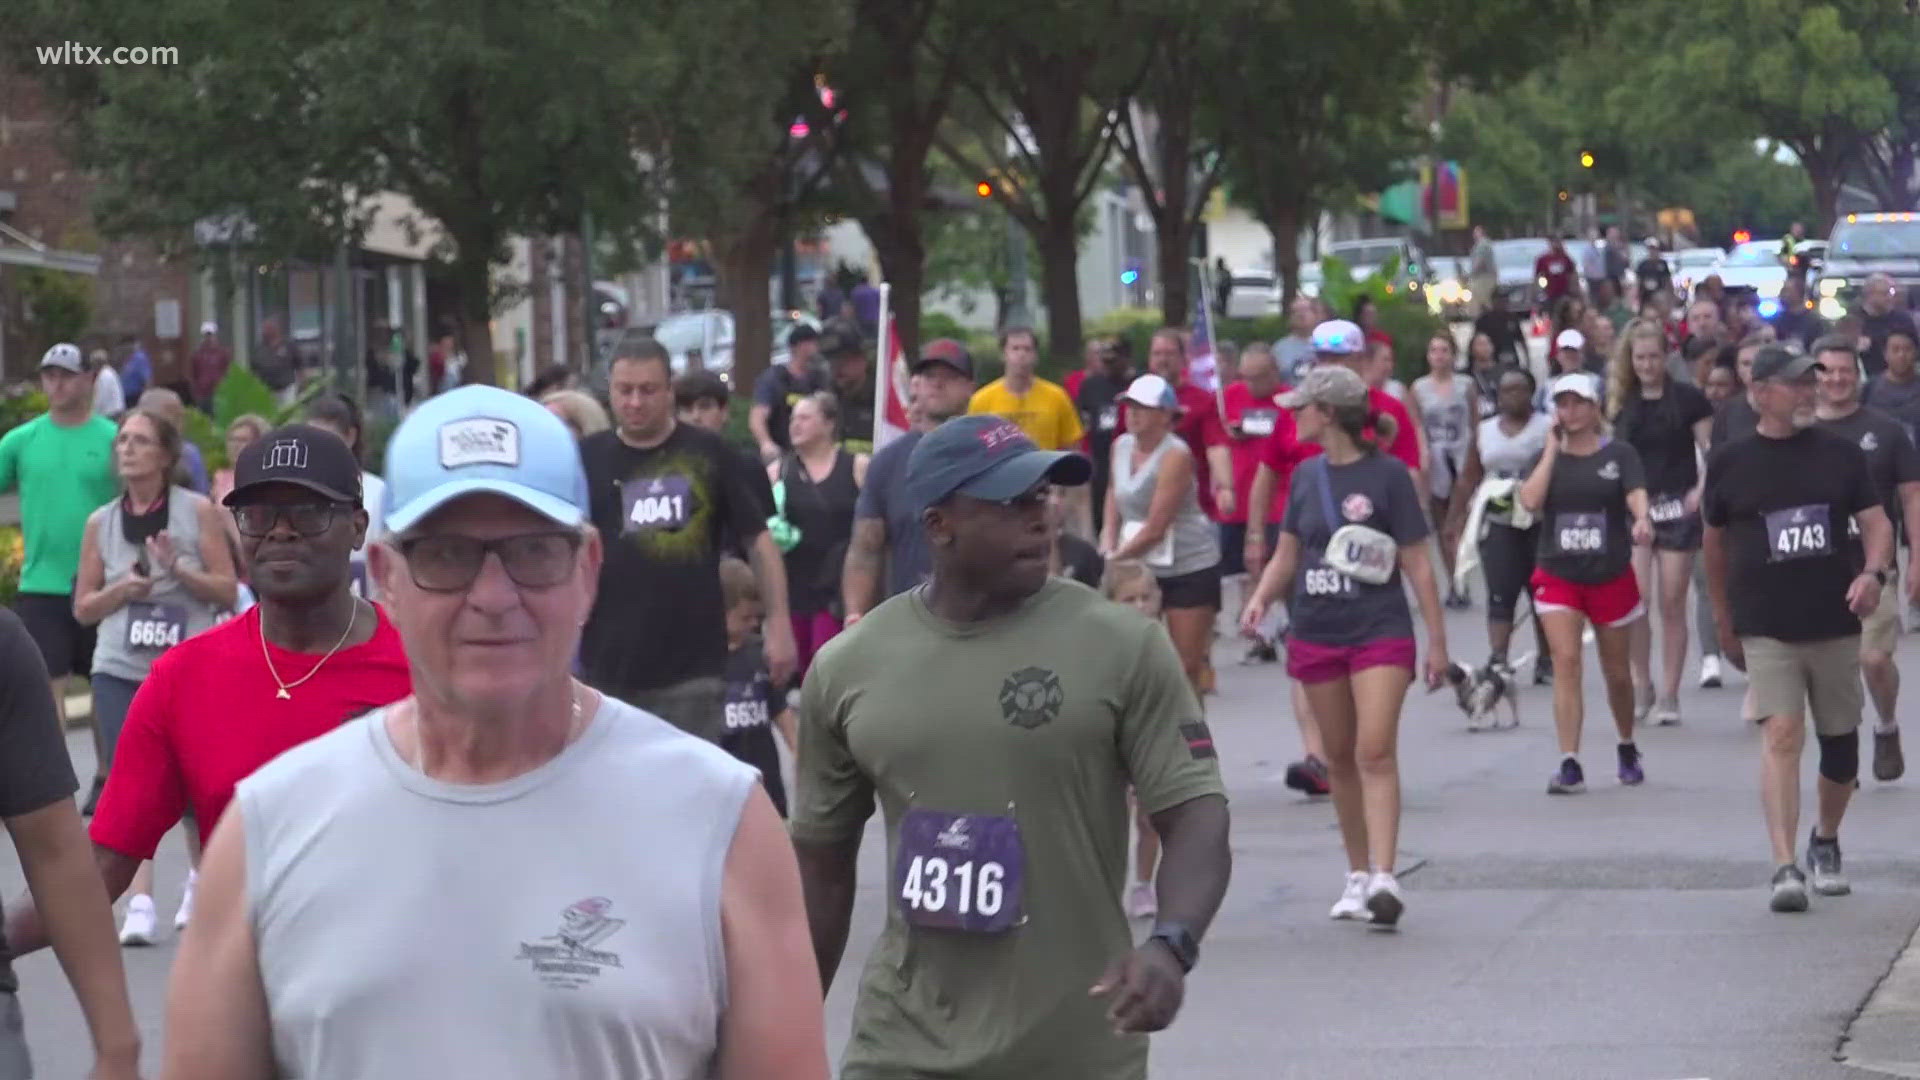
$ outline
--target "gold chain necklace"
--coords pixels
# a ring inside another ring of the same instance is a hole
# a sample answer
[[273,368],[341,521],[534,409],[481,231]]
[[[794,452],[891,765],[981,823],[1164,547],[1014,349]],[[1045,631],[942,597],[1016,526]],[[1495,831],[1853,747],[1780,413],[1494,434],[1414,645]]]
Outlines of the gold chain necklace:
[[271,658],[264,632],[264,615],[259,619],[259,635],[263,656],[270,675],[277,686],[276,699],[291,699],[290,690],[299,686],[314,677],[345,643],[357,623],[359,602],[355,599],[349,622],[338,641],[320,659],[307,674],[289,683],[281,680]]

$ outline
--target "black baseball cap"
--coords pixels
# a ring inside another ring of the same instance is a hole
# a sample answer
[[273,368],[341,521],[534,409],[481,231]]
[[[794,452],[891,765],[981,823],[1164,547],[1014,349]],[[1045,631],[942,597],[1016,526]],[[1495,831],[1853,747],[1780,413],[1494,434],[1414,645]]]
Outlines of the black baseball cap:
[[1824,371],[1824,366],[1817,361],[1814,356],[1803,353],[1797,354],[1782,346],[1776,344],[1763,347],[1755,355],[1751,376],[1754,381],[1771,380],[1797,380],[1810,373]]
[[303,487],[337,502],[358,504],[361,500],[361,467],[347,444],[335,433],[308,424],[294,423],[275,428],[245,447],[234,462],[234,488],[222,501],[229,508],[248,501],[249,493],[264,485],[283,483]]
[[813,341],[819,338],[819,331],[809,323],[799,323],[789,333],[786,340],[789,347],[808,341]]
[[841,357],[863,355],[865,351],[865,343],[862,337],[856,330],[833,329],[820,336],[820,353],[828,359],[833,359]]
[[941,338],[928,343],[921,348],[919,357],[911,367],[912,373],[918,373],[931,365],[939,364],[947,366],[970,379],[974,377],[974,366],[969,352],[960,342],[949,338]]
[[1093,467],[1087,458],[1069,451],[1042,451],[1014,423],[989,413],[954,418],[924,435],[912,450],[906,469],[906,487],[911,504],[923,509],[958,493],[995,503],[1017,498],[1044,479],[1060,485],[1075,486],[1090,482]]

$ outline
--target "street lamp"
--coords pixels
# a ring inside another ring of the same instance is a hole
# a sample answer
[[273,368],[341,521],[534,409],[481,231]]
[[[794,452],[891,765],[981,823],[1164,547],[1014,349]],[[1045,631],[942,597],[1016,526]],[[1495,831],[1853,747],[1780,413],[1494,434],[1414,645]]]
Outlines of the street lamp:
[[1579,157],[1579,161],[1582,168],[1589,169],[1593,168],[1595,164],[1595,157],[1591,151],[1587,150],[1581,150]]

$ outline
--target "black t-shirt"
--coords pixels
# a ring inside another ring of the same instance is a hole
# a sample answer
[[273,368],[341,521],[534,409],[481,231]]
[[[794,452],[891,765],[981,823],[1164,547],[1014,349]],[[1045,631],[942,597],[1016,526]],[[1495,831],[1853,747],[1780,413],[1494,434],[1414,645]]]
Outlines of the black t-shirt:
[[[728,447],[739,455],[741,466],[752,479],[754,492],[758,505],[757,516],[762,523],[774,513],[774,507],[771,482],[764,469],[750,450],[730,442]],[[725,555],[751,562],[749,546],[753,536],[742,537],[734,530],[730,522],[723,522],[721,546]]]
[[[1898,484],[1920,482],[1920,458],[1903,424],[1881,410],[1868,406],[1861,406],[1844,418],[1818,421],[1817,427],[1834,433],[1859,447],[1866,457],[1870,476],[1898,540],[1901,532],[1902,516]],[[1856,559],[1864,557],[1857,525],[1850,522],[1848,533],[1856,548]]]
[[1657,256],[1649,256],[1638,264],[1635,269],[1639,294],[1643,300],[1654,292],[1671,286],[1671,272],[1664,260]]
[[1483,313],[1474,322],[1474,334],[1486,333],[1492,343],[1496,358],[1507,364],[1524,364],[1526,358],[1520,313],[1489,310]]
[[[74,795],[77,784],[53,701],[48,674],[37,646],[14,612],[0,609],[0,818],[13,818],[37,811]],[[15,993],[19,986],[4,948],[0,948],[0,993]]]
[[737,759],[759,770],[766,790],[782,818],[787,817],[787,805],[771,720],[785,709],[783,696],[772,684],[765,660],[763,641],[754,634],[726,656],[724,723],[719,745]]
[[719,435],[679,422],[664,442],[645,451],[626,445],[612,430],[587,437],[580,445],[588,483],[591,517],[606,544],[598,597],[583,633],[581,662],[588,683],[615,696],[666,687],[697,677],[720,677],[726,655],[723,605],[717,569],[727,534],[749,545],[766,526],[753,466]]
[[1866,375],[1870,378],[1879,374],[1886,369],[1885,346],[1888,336],[1896,329],[1903,330],[1911,337],[1916,334],[1916,325],[1913,316],[1906,310],[1895,308],[1879,315],[1863,315],[1861,333],[1869,339],[1869,347],[1860,357]]
[[1714,415],[1711,404],[1700,390],[1692,385],[1670,382],[1659,399],[1635,398],[1625,402],[1615,425],[1615,436],[1630,442],[1641,458],[1650,498],[1662,496],[1682,496],[1693,488],[1699,477],[1693,425]]
[[1721,404],[1715,415],[1709,439],[1709,451],[1716,450],[1730,442],[1755,435],[1757,431],[1758,415],[1745,393],[1740,393]]
[[1094,468],[1104,474],[1108,467],[1112,444],[1119,433],[1120,409],[1119,398],[1126,384],[1097,371],[1088,375],[1081,381],[1075,403],[1088,442]]
[[1615,580],[1630,567],[1632,522],[1626,499],[1627,492],[1646,487],[1645,473],[1638,452],[1623,439],[1610,439],[1592,454],[1577,456],[1562,451],[1556,460],[1539,520],[1538,565],[1557,578],[1578,584],[1602,584]]
[[875,410],[873,400],[873,386],[863,383],[856,391],[845,391],[837,388],[833,391],[840,411],[839,423],[840,445],[850,453],[872,454],[875,425]]
[[1062,532],[1056,539],[1060,560],[1062,575],[1095,589],[1099,589],[1104,570],[1104,560],[1094,545],[1077,536]]
[[1858,571],[1851,545],[1841,543],[1842,521],[1878,502],[1865,456],[1855,444],[1829,431],[1808,427],[1783,440],[1760,436],[1732,442],[1711,454],[1703,506],[1707,525],[1725,529],[1728,554],[1727,586],[1734,629],[1737,635],[1767,637],[1789,642],[1826,641],[1859,633],[1860,624],[1847,605],[1846,593]]
[[782,363],[764,370],[755,382],[753,398],[755,404],[769,408],[767,423],[769,436],[783,450],[791,450],[789,428],[792,406],[804,397],[823,388],[818,376],[811,372],[802,376],[795,376],[787,364]]

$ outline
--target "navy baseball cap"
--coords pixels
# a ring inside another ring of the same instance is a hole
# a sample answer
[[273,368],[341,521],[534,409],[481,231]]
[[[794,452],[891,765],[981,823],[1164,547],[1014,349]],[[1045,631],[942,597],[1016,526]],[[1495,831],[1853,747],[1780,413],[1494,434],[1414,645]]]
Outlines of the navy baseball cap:
[[1090,482],[1093,467],[1087,458],[1069,451],[1041,451],[1016,425],[998,415],[982,414],[953,418],[922,437],[910,455],[906,472],[907,491],[912,504],[923,509],[956,494],[999,503],[1021,496],[1043,480],[1073,487]]
[[974,375],[973,362],[967,349],[957,340],[942,337],[923,345],[918,358],[911,368],[913,373],[918,373],[929,366],[937,364],[946,366],[971,379]]

